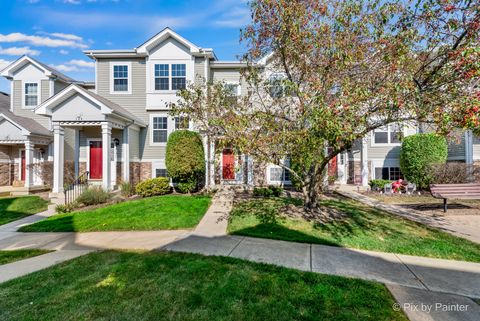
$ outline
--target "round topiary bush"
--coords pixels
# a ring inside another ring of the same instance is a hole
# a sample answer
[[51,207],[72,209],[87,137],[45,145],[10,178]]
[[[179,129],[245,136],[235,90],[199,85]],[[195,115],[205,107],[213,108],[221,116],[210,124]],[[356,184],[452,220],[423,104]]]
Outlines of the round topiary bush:
[[432,182],[433,177],[430,171],[431,165],[436,164],[442,164],[446,163],[448,152],[448,147],[446,138],[432,133],[427,133],[423,134],[417,134],[405,137],[403,140],[400,155],[400,166],[403,174],[407,180],[413,182],[421,189],[427,189]]
[[181,187],[180,192],[190,192],[196,189],[200,180],[204,177],[205,171],[205,156],[202,141],[198,133],[186,130],[179,130],[171,133],[167,141],[166,156],[166,166],[168,174],[177,185]]

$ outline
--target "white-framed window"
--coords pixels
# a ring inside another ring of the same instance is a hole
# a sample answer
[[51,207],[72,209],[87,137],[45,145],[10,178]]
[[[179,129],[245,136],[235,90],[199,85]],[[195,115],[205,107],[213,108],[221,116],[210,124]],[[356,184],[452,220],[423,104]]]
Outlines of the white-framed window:
[[175,126],[175,130],[188,130],[190,127],[190,121],[188,117],[184,116],[174,117]]
[[390,180],[395,181],[401,178],[403,178],[403,175],[399,167],[375,167],[374,170],[375,175],[375,179],[379,179]]
[[160,143],[162,144],[167,142],[168,136],[168,117],[166,116],[154,116],[153,115],[151,124],[152,126],[152,142],[153,144]]
[[155,64],[154,67],[154,74],[155,90],[169,90],[170,88],[169,82],[170,72],[169,73],[170,65],[168,64]]
[[401,145],[401,139],[403,135],[403,129],[400,125],[396,124],[392,124],[373,130],[372,145]]
[[168,173],[166,168],[155,168],[155,172],[154,173],[155,177],[168,177]]
[[[289,171],[282,167],[278,165],[271,164],[267,166],[267,172],[268,180],[269,184],[291,184],[291,178],[290,171]],[[290,165],[290,161],[288,158],[282,161],[284,166],[289,167]]]
[[235,82],[230,82],[225,84],[225,89],[229,95],[233,97],[242,95],[241,94],[241,88],[239,83]]
[[171,65],[172,75],[172,90],[181,90],[186,88],[186,64],[173,64]]
[[40,93],[39,83],[35,82],[25,82],[24,85],[24,107],[27,108],[33,108],[37,106],[39,102],[39,91]]
[[111,80],[110,85],[110,94],[131,94],[132,85],[131,80],[131,62],[111,62],[110,67]]
[[285,94],[285,90],[284,81],[286,77],[286,75],[282,73],[274,73],[270,75],[269,80],[269,93],[272,98],[280,98],[284,96]]

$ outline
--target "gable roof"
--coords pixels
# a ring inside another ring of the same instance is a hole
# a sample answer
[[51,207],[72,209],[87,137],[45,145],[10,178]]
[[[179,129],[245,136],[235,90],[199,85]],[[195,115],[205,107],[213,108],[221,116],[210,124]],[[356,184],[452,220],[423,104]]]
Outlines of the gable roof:
[[66,82],[72,83],[73,82],[78,82],[72,78],[67,76],[59,71],[31,57],[24,55],[9,65],[1,71],[1,75],[7,78],[12,78],[15,71],[30,63],[34,65],[43,71],[47,77],[54,78],[58,78]]
[[77,93],[91,100],[106,110],[106,113],[111,113],[130,120],[136,124],[143,127],[147,125],[143,121],[119,105],[103,97],[76,84],[72,84],[55,95],[46,100],[35,109],[35,113],[46,115],[50,115],[50,108],[57,105],[71,97],[76,93]]
[[0,118],[4,118],[23,130],[28,135],[51,136],[51,132],[40,124],[34,120],[30,118],[18,116],[14,114],[10,111],[10,96],[4,93],[0,92]]
[[149,51],[168,38],[172,38],[187,47],[192,55],[206,56],[215,60],[218,60],[212,48],[202,48],[192,43],[168,27],[167,27],[137,47],[132,49],[116,50],[85,50],[84,52],[87,56],[92,57],[143,57],[147,56]]

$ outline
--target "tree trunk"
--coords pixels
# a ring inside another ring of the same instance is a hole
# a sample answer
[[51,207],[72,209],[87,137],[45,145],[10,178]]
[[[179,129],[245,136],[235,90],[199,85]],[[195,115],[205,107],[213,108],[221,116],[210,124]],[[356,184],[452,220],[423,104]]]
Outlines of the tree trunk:
[[302,191],[304,199],[304,209],[309,212],[310,212],[319,208],[319,197],[323,190],[324,172],[326,170],[326,166],[323,162],[314,166],[310,172],[313,174],[304,177],[307,177],[302,188]]

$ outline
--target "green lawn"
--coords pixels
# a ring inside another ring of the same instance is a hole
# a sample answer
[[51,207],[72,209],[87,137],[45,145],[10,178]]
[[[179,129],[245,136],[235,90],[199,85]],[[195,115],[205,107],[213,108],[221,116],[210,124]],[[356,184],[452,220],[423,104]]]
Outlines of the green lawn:
[[1,250],[0,253],[0,265],[5,264],[24,259],[44,254],[51,252],[51,251],[46,250],[30,249],[23,249],[21,250],[7,250],[9,251]]
[[381,284],[359,280],[302,272],[284,268],[243,261],[238,259],[163,252],[136,253],[132,252],[96,252],[0,285],[0,320],[129,320],[193,320],[197,321],[234,320],[262,321],[305,320],[354,321],[408,321],[403,314],[392,309],[393,299],[387,289]]
[[0,225],[2,225],[22,218],[27,216],[41,212],[46,210],[48,206],[48,201],[43,199],[38,196],[23,196],[21,197],[12,197],[0,198]]
[[279,208],[290,203],[302,204],[300,200],[281,198],[271,198],[269,199],[256,199],[244,201],[236,205],[232,211],[228,229],[230,233],[234,234],[291,241],[315,243],[353,248],[439,258],[480,262],[480,245],[424,226],[413,222],[372,208],[357,202],[342,199],[323,201],[322,205],[329,209],[340,211],[347,214],[347,218],[325,224],[321,224],[299,218],[283,217],[279,218],[277,222],[269,222],[265,219],[261,222],[259,218],[278,213]]
[[55,215],[47,219],[34,224],[22,227],[19,231],[26,232],[60,232],[75,231],[79,232],[96,231],[148,230],[166,230],[188,228],[196,226],[205,213],[210,204],[211,198],[207,196],[166,195],[164,196],[154,197],[120,203],[89,211],[78,212]]

